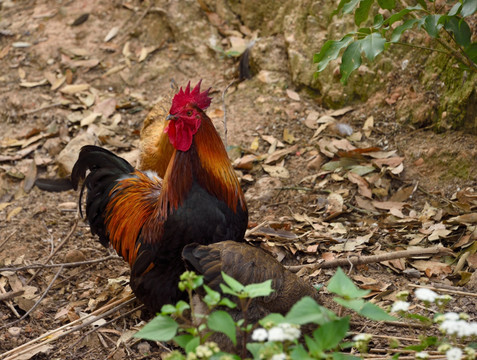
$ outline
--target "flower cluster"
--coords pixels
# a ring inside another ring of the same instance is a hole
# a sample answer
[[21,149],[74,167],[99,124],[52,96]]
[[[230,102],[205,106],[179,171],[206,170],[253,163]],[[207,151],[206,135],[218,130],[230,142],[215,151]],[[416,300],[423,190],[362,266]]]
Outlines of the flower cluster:
[[276,341],[280,342],[287,341],[293,341],[297,340],[300,336],[301,332],[298,326],[292,324],[286,323],[282,323],[270,328],[267,332],[267,330],[263,328],[256,328],[252,334],[252,340],[260,342],[268,341]]
[[415,355],[415,359],[424,360],[429,358],[429,354],[427,352],[423,351],[419,352],[418,351]]
[[194,352],[191,352],[187,354],[187,360],[206,359],[210,358],[213,354],[220,352],[220,348],[218,346],[215,342],[206,342],[202,345],[197,346],[197,347]]
[[354,345],[358,350],[358,351],[362,353],[366,353],[368,350],[368,345],[373,336],[370,334],[361,333],[363,334],[358,334],[353,337],[353,341],[355,341],[355,345]]
[[432,290],[425,288],[419,288],[415,290],[414,294],[416,298],[424,302],[429,304],[431,303],[435,303],[439,306],[444,306],[453,298],[449,295],[440,295],[438,294]]
[[402,311],[406,311],[409,309],[410,303],[405,301],[401,301],[399,300],[394,303],[390,311],[394,313]]

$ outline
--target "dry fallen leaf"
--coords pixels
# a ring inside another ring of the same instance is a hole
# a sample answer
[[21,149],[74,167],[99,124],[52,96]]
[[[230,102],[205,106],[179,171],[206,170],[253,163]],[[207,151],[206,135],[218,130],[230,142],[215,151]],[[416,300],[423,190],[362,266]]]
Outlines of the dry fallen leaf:
[[358,192],[363,196],[371,199],[372,197],[372,193],[366,180],[357,174],[353,172],[349,172],[347,173],[348,179],[349,181],[357,185],[358,185]]
[[366,137],[370,137],[372,130],[374,126],[374,118],[375,117],[372,116],[368,117],[363,126],[363,131]]
[[428,277],[432,277],[433,275],[448,274],[452,273],[450,266],[444,263],[436,261],[435,261],[418,260],[411,263],[412,266],[421,271],[425,272],[426,276]]
[[292,90],[288,89],[286,91],[288,97],[293,100],[298,101],[300,101],[301,100],[299,94],[296,92]]
[[264,162],[265,164],[269,164],[280,160],[285,156],[289,154],[294,153],[298,150],[298,145],[296,145],[291,147],[280,150],[278,150],[274,152],[267,157]]
[[278,178],[289,178],[290,176],[289,172],[285,167],[281,166],[275,166],[267,165],[263,164],[262,166],[263,168],[270,176]]
[[89,84],[77,84],[73,85],[66,85],[59,91],[65,94],[71,95],[75,94],[88,90],[90,86]]
[[9,221],[15,216],[21,212],[23,208],[20,206],[19,206],[10,211],[7,216],[6,221]]

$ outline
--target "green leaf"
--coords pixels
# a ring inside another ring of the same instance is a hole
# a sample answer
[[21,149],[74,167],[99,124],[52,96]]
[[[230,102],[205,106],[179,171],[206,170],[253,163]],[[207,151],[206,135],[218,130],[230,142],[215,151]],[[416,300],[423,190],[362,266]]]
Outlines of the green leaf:
[[301,325],[309,323],[323,324],[331,320],[336,319],[336,315],[330,310],[318,304],[310,297],[305,297],[295,303],[288,313],[285,318],[287,322],[294,324]]
[[361,48],[367,58],[372,62],[376,57],[378,55],[384,50],[384,45],[386,41],[380,33],[375,32],[367,36],[361,40]]
[[237,355],[224,352],[219,352],[214,354],[209,358],[207,359],[212,360],[221,360],[226,359],[241,360],[241,358]]
[[206,304],[210,307],[210,306],[214,306],[218,304],[221,298],[220,293],[211,289],[209,286],[205,285],[203,287],[205,290],[207,294],[203,299]]
[[319,53],[315,54],[313,60],[314,63],[318,63],[318,67],[317,71],[320,72],[324,70],[327,66],[329,62],[337,58],[341,50],[345,47],[353,40],[351,36],[347,35],[339,41],[329,40],[325,42],[321,49]]
[[254,284],[252,284],[245,286],[244,291],[248,294],[249,298],[254,298],[262,296],[268,296],[274,291],[271,285],[272,285],[272,280],[270,279],[271,280],[266,280],[265,282]]
[[309,356],[308,352],[307,352],[302,344],[297,345],[299,346],[294,347],[292,351],[290,352],[290,356],[292,360],[313,360],[314,358]]
[[321,350],[324,351],[335,349],[345,336],[349,328],[350,316],[345,317],[337,320],[331,321],[322,325],[317,329],[313,333],[313,337],[316,343]]
[[158,315],[133,336],[139,338],[148,340],[159,341],[168,341],[174,338],[177,332],[178,326],[177,322],[168,316]]
[[475,13],[477,10],[477,1],[475,0],[463,0],[462,4],[462,8],[460,13],[462,17],[466,17],[471,15]]
[[362,23],[367,20],[369,13],[369,11],[374,0],[361,0],[358,7],[355,12],[354,18],[355,20],[355,24],[358,26]]
[[260,343],[252,343],[250,342],[246,344],[247,351],[248,350],[252,355],[254,360],[255,359],[260,359],[260,351],[263,345]]
[[352,281],[347,277],[341,268],[338,268],[334,276],[330,280],[327,287],[328,291],[334,293],[343,297],[352,299],[359,298],[366,295],[371,291],[367,290],[362,290],[356,287]]
[[452,7],[447,15],[452,16],[456,15],[459,11],[461,7],[462,4],[460,2],[456,2],[453,7]]
[[464,51],[474,63],[477,63],[477,43],[473,43],[466,47]]
[[379,14],[376,14],[373,20],[373,28],[375,29],[379,29],[382,25],[384,23],[384,19],[383,15]]
[[223,333],[228,336],[235,346],[236,344],[236,330],[235,323],[231,316],[227,312],[219,310],[212,313],[208,316],[207,324],[210,329],[214,331]]
[[305,342],[309,352],[314,358],[318,358],[319,359],[324,358],[323,350],[315,340],[314,338],[310,337],[307,334],[303,337],[305,338]]
[[454,37],[457,43],[465,48],[470,45],[471,35],[471,31],[467,23],[462,19],[460,19],[456,16],[442,16],[444,19],[444,28],[454,34]]
[[238,305],[234,303],[234,302],[227,298],[222,298],[219,303],[219,305],[224,306],[225,306],[232,309],[236,307]]
[[441,16],[442,15],[429,15],[424,17],[424,22],[423,27],[426,31],[431,37],[436,38],[438,37],[438,33],[442,25],[438,23]]
[[173,339],[176,344],[182,348],[185,349],[187,345],[187,344],[195,337],[189,334],[185,334],[183,335],[179,335],[174,337]]
[[376,305],[369,302],[366,302],[366,303],[363,307],[358,313],[363,316],[369,319],[376,321],[397,321],[397,318],[394,317],[390,315],[385,311]]
[[234,295],[232,296],[237,296],[237,297],[241,295],[240,292],[237,292],[233,290],[229,287],[227,285],[220,283],[219,285],[221,289],[221,291],[225,294]]
[[432,324],[432,320],[429,318],[425,316],[419,314],[413,313],[409,313],[405,316],[408,318],[417,320],[424,324],[429,325],[431,325]]
[[188,342],[184,350],[185,350],[186,353],[194,352],[198,345],[199,347],[200,343],[200,339],[197,335],[197,337],[195,337]]
[[358,68],[361,64],[361,44],[359,40],[357,40],[349,45],[344,52],[342,56],[342,62],[340,66],[340,71],[342,75],[341,80],[342,84],[346,84],[349,77],[351,73]]
[[237,292],[241,292],[244,290],[244,286],[239,282],[223,272],[221,272],[223,278],[225,282],[233,291]]
[[[345,14],[351,13],[358,4],[359,4],[360,0],[349,0],[345,1],[342,1],[343,3],[342,9],[342,13]],[[341,10],[339,7],[338,8],[338,10]],[[340,4],[341,6],[341,3]]]
[[363,307],[365,304],[365,300],[361,299],[362,298],[352,299],[345,299],[336,297],[332,299],[342,306],[355,311],[355,312],[359,312]]
[[395,0],[378,0],[378,4],[382,9],[393,10],[396,5],[396,4]]
[[264,327],[271,323],[275,325],[285,322],[286,322],[286,320],[284,316],[280,314],[276,313],[272,313],[268,315],[260,320],[259,319],[259,324]]
[[416,0],[418,4],[420,4],[426,11],[427,9],[427,4],[425,0]]
[[424,350],[429,347],[432,346],[436,345],[437,343],[438,338],[434,336],[429,336],[423,339],[420,339],[420,343],[421,344],[408,346],[403,349],[408,350],[420,351]]
[[165,304],[167,305],[163,305],[161,309],[161,314],[165,315],[172,314],[176,312],[176,307],[170,304]]
[[395,28],[391,36],[391,42],[398,42],[403,32],[412,28],[419,20],[417,19],[409,19],[405,21],[401,25]]
[[417,5],[413,7],[408,7],[394,14],[388,18],[385,22],[386,24],[391,25],[397,21],[401,20],[403,17],[410,13],[415,11],[419,11],[423,9],[421,5]]
[[186,302],[182,300],[180,300],[176,305],[176,312],[177,314],[181,314],[186,310],[190,309],[190,305]]

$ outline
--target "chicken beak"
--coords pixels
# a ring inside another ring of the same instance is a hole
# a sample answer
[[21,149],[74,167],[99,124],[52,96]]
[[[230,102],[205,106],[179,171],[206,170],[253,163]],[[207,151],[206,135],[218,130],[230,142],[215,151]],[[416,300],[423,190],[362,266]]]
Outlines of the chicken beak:
[[166,117],[166,120],[175,120],[178,118],[174,115],[170,114]]

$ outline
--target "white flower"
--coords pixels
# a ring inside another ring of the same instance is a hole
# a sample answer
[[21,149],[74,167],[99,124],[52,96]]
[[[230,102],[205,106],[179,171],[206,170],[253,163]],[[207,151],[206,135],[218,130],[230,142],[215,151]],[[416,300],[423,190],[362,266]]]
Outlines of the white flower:
[[427,359],[429,358],[429,354],[427,352],[423,351],[421,352],[419,352],[415,354],[415,358],[417,359],[421,359],[422,360]]
[[268,332],[268,340],[271,341],[284,341],[284,332],[282,328],[278,327],[272,327]]
[[271,359],[272,360],[286,360],[286,354],[282,353],[278,354],[274,354]]
[[255,341],[262,342],[266,340],[267,340],[268,334],[267,330],[263,328],[256,328],[252,334],[252,340]]
[[294,325],[287,323],[282,323],[277,326],[283,330],[284,338],[284,340],[294,341],[300,337],[301,333],[300,329],[295,325]]
[[282,323],[275,326],[268,330],[268,340],[271,341],[287,341],[285,340],[293,341],[299,338],[301,334],[300,328],[295,325],[287,323]]
[[417,298],[422,301],[433,303],[439,295],[433,291],[429,289],[425,288],[417,288],[414,293]]
[[213,355],[213,352],[207,346],[203,345],[198,345],[195,351],[197,357],[202,358],[207,358]]
[[459,314],[458,314],[454,312],[449,312],[442,315],[444,316],[444,320],[448,320],[455,321],[459,320],[460,318]]
[[459,348],[454,347],[454,348],[449,349],[446,353],[446,358],[449,360],[460,360],[462,357],[462,350]]
[[446,320],[442,322],[439,328],[441,331],[449,335],[455,335],[458,337],[466,337],[470,336],[477,335],[477,322],[467,322],[464,320]]
[[410,304],[409,302],[401,301],[396,301],[393,305],[391,309],[391,312],[396,313],[394,312],[407,311],[409,308]]
[[371,334],[361,333],[363,334],[358,334],[353,337],[353,341],[363,341],[367,342],[371,340],[372,339],[372,335]]

